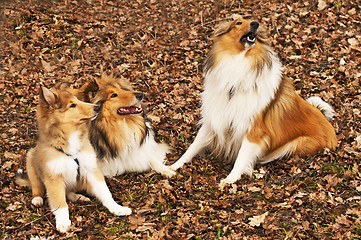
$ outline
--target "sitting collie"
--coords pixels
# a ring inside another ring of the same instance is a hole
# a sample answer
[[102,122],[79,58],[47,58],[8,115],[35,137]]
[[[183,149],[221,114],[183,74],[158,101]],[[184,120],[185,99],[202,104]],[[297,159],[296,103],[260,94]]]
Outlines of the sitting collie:
[[175,170],[181,167],[206,147],[210,147],[216,154],[235,161],[233,169],[227,177],[220,182],[220,188],[237,181],[244,174],[252,174],[254,164],[258,161],[264,163],[293,154],[311,154],[324,148],[334,149],[337,145],[337,141],[334,129],[328,120],[332,119],[334,112],[329,105],[317,97],[311,97],[306,101],[297,95],[290,79],[282,75],[283,69],[279,59],[271,47],[269,41],[265,38],[264,31],[259,28],[259,22],[243,19],[239,19],[222,25],[214,32],[214,45],[206,59],[204,69],[205,80],[203,93],[201,95],[202,103],[201,110],[202,116],[200,129],[194,141],[182,157],[169,168]]
[[42,205],[44,192],[46,190],[47,195],[50,207],[55,216],[57,230],[61,232],[67,232],[71,224],[66,198],[72,201],[90,201],[90,199],[75,192],[79,190],[84,190],[98,198],[109,211],[117,215],[127,215],[131,214],[131,209],[127,207],[123,207],[119,205],[114,201],[105,181],[104,177],[96,162],[96,155],[92,146],[89,140],[88,129],[88,122],[94,119],[98,114],[100,109],[98,105],[83,102],[79,100],[71,93],[72,89],[60,87],[61,84],[49,90],[42,85],[40,91],[39,105],[37,111],[37,118],[39,130],[39,138],[36,147],[30,150],[27,155],[26,169],[28,177],[23,174],[21,170],[18,172],[17,181],[18,185],[30,185],[32,189],[32,204],[38,207]]
[[122,174],[128,172],[143,172],[153,170],[166,176],[171,176],[176,173],[164,164],[169,147],[165,144],[157,143],[154,138],[150,123],[145,114],[142,104],[143,94],[139,92],[134,91],[128,82],[110,75],[103,74],[102,77],[93,82],[86,83],[80,90],[78,96],[86,101],[92,102],[101,106],[99,114],[95,120],[90,123],[90,140],[96,152],[98,165],[105,176],[110,177]]

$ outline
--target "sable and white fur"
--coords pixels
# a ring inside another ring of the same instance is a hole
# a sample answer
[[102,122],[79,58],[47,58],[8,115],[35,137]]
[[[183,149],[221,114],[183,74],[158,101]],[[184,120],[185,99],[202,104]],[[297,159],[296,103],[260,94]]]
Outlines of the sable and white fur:
[[89,82],[81,88],[80,95],[87,101],[101,105],[101,110],[98,116],[90,125],[90,140],[97,153],[97,162],[102,171],[105,176],[110,177],[128,172],[143,172],[153,170],[166,176],[171,176],[175,174],[168,166],[164,165],[169,147],[165,144],[157,143],[154,138],[150,123],[146,116],[141,102],[144,94],[134,91],[130,84],[124,79],[117,78],[111,75],[102,74],[102,77],[93,82]]
[[232,171],[220,184],[221,188],[238,180],[242,174],[251,174],[255,163],[259,161],[263,163],[294,154],[311,154],[324,148],[335,149],[337,142],[334,129],[324,116],[332,119],[334,112],[329,105],[317,97],[312,97],[306,101],[296,94],[291,80],[282,74],[283,69],[279,59],[271,47],[265,35],[264,30],[259,28],[259,22],[243,19],[233,21],[223,24],[215,31],[214,40],[214,45],[207,57],[204,68],[204,90],[201,95],[202,103],[201,111],[202,115],[201,127],[194,141],[180,159],[172,165],[171,169],[175,170],[181,167],[207,146],[217,155],[235,161]]
[[95,196],[106,207],[114,214],[119,215],[128,215],[132,212],[130,208],[120,206],[114,201],[105,181],[104,177],[97,165],[95,152],[89,140],[88,129],[88,122],[96,117],[99,111],[98,105],[83,102],[79,100],[71,93],[73,89],[68,89],[61,84],[59,85],[50,90],[42,86],[40,90],[40,94],[39,105],[37,111],[37,118],[39,130],[39,138],[36,147],[32,149],[28,152],[26,166],[28,178],[24,175],[22,171],[18,171],[17,182],[20,185],[30,185],[32,189],[32,204],[38,207],[43,205],[43,196],[46,189],[47,196],[51,210],[55,216],[57,230],[61,232],[67,232],[71,225],[66,198],[72,201],[90,201],[90,199],[82,195],[76,193],[76,191],[85,190],[90,194]]

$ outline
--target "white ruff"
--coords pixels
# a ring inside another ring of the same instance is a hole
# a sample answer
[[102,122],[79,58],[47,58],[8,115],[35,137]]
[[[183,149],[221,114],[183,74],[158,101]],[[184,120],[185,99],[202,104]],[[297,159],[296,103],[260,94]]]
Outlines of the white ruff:
[[[98,161],[98,165],[102,171],[105,176],[110,177],[122,174],[126,172],[143,172],[148,171],[152,169],[163,174],[167,174],[167,171],[169,171],[163,163],[165,162],[166,154],[168,151],[168,147],[164,144],[160,144],[155,142],[153,134],[151,130],[149,130],[147,137],[143,140],[143,144],[139,145],[139,139],[134,136],[133,132],[129,131],[129,135],[126,137],[128,145],[126,147],[119,155],[116,159],[103,159]],[[150,126],[147,122],[147,126],[150,127]]]
[[67,154],[74,156],[79,152],[82,146],[82,142],[80,140],[80,132],[76,131],[77,132],[72,133],[69,138],[68,141],[68,149],[64,149],[64,152],[65,150]]
[[79,152],[76,157],[77,158],[79,163],[80,174],[83,178],[83,176],[87,176],[88,173],[93,171],[97,168],[96,155],[94,151],[87,152],[83,151],[81,152]]
[[[245,57],[245,51],[238,55],[231,55],[224,57],[218,65],[205,73],[205,82],[204,91],[201,95],[202,101],[202,117],[201,124],[211,132],[210,138],[216,136],[219,144],[230,146],[239,141],[239,147],[244,135],[250,128],[254,119],[273,99],[281,81],[282,69],[281,63],[275,53],[271,50],[271,57],[272,65],[270,69],[266,64],[261,71],[254,71],[250,65],[249,58]],[[233,135],[232,139],[226,139],[225,135],[230,129]]]
[[52,160],[47,163],[47,167],[53,175],[62,175],[68,187],[72,188],[72,187],[76,185],[78,172],[78,164],[74,161],[73,157],[63,154],[62,156]]

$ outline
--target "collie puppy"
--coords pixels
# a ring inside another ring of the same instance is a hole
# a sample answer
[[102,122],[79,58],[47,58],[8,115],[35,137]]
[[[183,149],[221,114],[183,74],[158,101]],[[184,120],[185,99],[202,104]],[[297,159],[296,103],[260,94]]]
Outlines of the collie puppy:
[[97,79],[93,82],[89,82],[84,85],[79,92],[79,96],[85,100],[101,106],[99,114],[95,120],[90,123],[90,140],[96,152],[98,165],[105,176],[111,177],[128,172],[143,172],[153,170],[166,176],[172,176],[176,173],[164,164],[169,147],[165,144],[156,143],[151,127],[150,122],[147,118],[142,104],[143,94],[133,90],[130,84],[126,81],[110,75],[103,74],[101,78]]
[[210,147],[216,155],[235,161],[234,166],[230,174],[220,182],[220,188],[235,182],[244,174],[252,174],[254,164],[258,161],[265,163],[294,154],[311,154],[324,148],[335,149],[337,141],[334,129],[328,120],[332,119],[334,112],[329,105],[317,97],[310,98],[306,101],[297,95],[290,79],[282,74],[283,69],[279,59],[265,36],[264,30],[259,27],[259,22],[243,19],[239,19],[234,21],[223,24],[216,29],[214,35],[214,45],[206,59],[204,67],[204,90],[201,96],[202,103],[201,110],[202,118],[200,122],[201,127],[194,141],[180,159],[172,165],[171,169],[175,170],[181,167],[206,147]]
[[18,185],[30,185],[32,189],[32,204],[38,207],[43,205],[43,198],[45,189],[50,207],[55,216],[57,230],[61,232],[67,232],[71,224],[66,198],[72,201],[90,201],[90,199],[75,192],[79,190],[84,190],[98,198],[109,211],[117,215],[129,215],[131,212],[131,208],[119,206],[113,199],[104,179],[102,172],[97,166],[95,152],[89,140],[88,129],[88,122],[94,119],[98,114],[100,109],[98,105],[83,102],[79,100],[64,87],[59,85],[51,89],[41,86],[40,92],[39,105],[37,111],[37,118],[39,130],[39,138],[36,147],[30,150],[27,155],[26,167],[28,176],[24,175],[21,170],[18,172],[17,181]]

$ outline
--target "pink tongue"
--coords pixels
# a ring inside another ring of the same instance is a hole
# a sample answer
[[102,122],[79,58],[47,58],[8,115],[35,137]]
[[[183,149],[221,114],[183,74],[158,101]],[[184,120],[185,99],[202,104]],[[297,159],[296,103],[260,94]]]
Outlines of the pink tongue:
[[129,107],[119,108],[118,110],[118,114],[124,115],[127,114],[132,114],[139,113],[143,110],[141,108],[133,106]]
[[128,108],[130,114],[131,113],[136,113],[137,112],[137,108],[132,106]]

